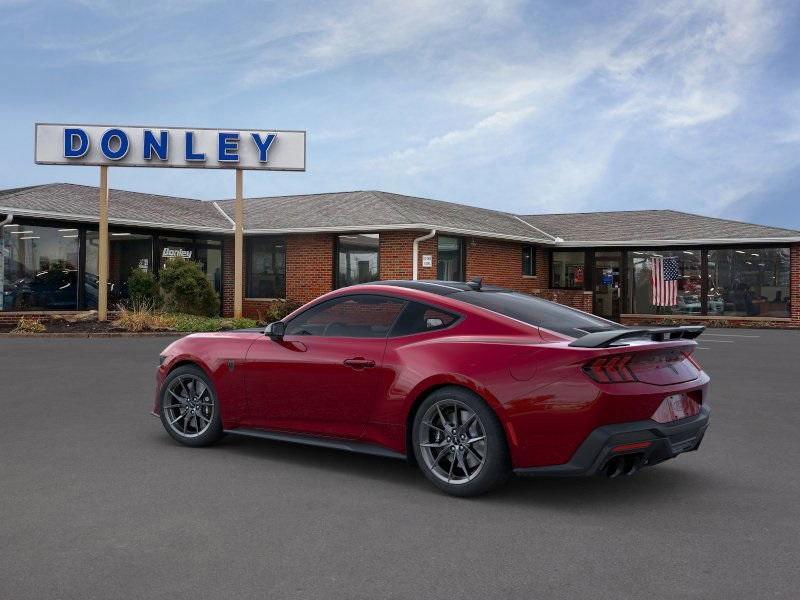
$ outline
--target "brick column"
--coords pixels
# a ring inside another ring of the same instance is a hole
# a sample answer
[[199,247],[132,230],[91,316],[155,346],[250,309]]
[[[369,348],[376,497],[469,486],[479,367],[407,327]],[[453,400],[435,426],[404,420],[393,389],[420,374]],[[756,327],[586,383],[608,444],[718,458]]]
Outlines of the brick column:
[[334,239],[333,234],[299,234],[286,236],[286,300],[301,302],[307,302],[333,289]]
[[223,257],[222,280],[221,314],[225,317],[233,317],[234,290],[234,272],[235,268],[234,257],[234,238],[232,236],[223,238]]
[[[381,280],[410,280],[413,275],[413,239],[423,236],[429,232],[423,231],[389,231],[380,233],[379,260],[379,276]],[[437,241],[435,237],[419,243],[419,256],[418,275],[419,279],[435,279],[437,272]],[[432,255],[432,267],[422,267],[422,255]]]

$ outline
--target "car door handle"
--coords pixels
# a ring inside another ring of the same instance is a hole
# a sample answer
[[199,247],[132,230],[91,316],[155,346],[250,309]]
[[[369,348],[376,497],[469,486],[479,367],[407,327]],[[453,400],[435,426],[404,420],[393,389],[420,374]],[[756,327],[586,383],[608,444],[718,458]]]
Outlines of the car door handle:
[[356,358],[346,359],[342,363],[354,369],[358,370],[375,367],[375,361],[371,360],[364,359],[363,357],[357,357]]

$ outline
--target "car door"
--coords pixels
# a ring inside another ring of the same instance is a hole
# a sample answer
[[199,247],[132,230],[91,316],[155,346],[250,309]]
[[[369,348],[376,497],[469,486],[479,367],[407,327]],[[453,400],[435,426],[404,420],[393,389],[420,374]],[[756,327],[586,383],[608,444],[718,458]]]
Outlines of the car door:
[[384,385],[383,360],[388,332],[405,305],[405,301],[391,296],[356,294],[338,297],[313,306],[288,322],[283,339],[277,342],[265,337],[251,346],[246,363],[246,387],[248,398],[248,421],[255,427],[351,438],[358,438],[363,432]]

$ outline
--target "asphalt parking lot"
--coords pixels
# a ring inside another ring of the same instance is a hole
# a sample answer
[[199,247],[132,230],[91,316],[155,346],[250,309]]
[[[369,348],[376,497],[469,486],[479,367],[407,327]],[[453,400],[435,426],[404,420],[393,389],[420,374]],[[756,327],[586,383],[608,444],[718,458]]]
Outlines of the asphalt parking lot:
[[697,355],[712,377],[712,423],[701,450],[631,477],[615,479],[517,479],[497,494],[467,501],[441,495],[414,469],[399,461],[232,436],[210,449],[190,449],[175,444],[150,414],[155,363],[168,339],[0,339],[0,599],[179,598],[614,598],[800,598],[800,395],[797,382],[800,353],[800,331],[714,330],[702,335]]

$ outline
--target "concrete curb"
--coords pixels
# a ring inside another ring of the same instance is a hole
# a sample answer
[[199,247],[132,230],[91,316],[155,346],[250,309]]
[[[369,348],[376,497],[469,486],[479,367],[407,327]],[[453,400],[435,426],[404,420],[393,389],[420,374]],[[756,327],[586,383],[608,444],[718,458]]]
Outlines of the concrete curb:
[[190,334],[187,332],[142,332],[138,333],[130,332],[60,332],[49,333],[45,332],[43,333],[22,333],[18,334],[8,333],[0,333],[0,339],[9,338],[111,338],[144,337],[182,337]]

